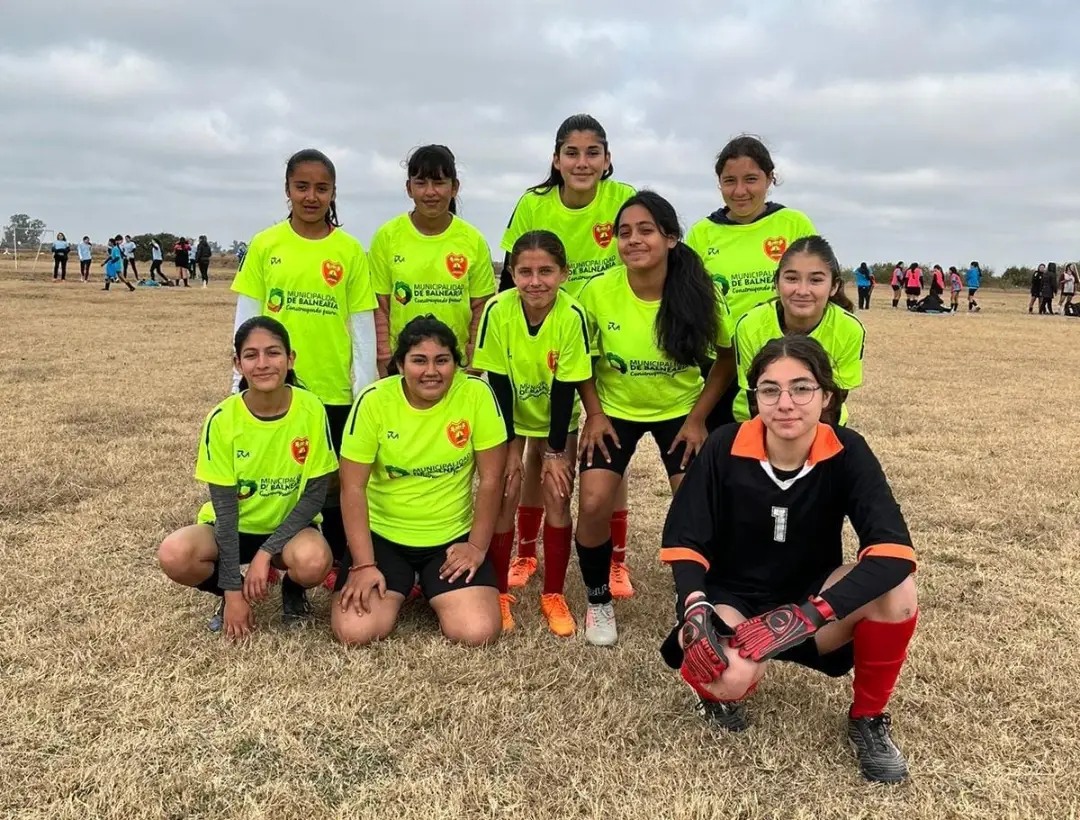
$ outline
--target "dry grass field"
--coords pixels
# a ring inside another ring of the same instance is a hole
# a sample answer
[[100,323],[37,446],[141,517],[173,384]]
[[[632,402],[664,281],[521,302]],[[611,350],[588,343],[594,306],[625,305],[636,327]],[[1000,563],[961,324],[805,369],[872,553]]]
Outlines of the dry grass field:
[[[921,623],[890,711],[914,776],[900,788],[871,787],[860,779],[843,735],[850,684],[775,665],[751,701],[752,730],[738,736],[716,734],[694,715],[692,694],[663,666],[656,649],[671,620],[671,575],[655,560],[668,494],[658,458],[646,447],[632,471],[631,560],[639,595],[617,605],[622,642],[609,652],[549,636],[539,613],[537,580],[520,599],[517,631],[486,651],[455,648],[441,640],[425,605],[410,605],[395,637],[371,649],[345,651],[330,637],[326,592],[315,593],[317,624],[294,634],[281,630],[277,600],[258,608],[259,632],[245,645],[230,645],[204,629],[214,601],[168,583],[155,566],[154,548],[169,530],[191,521],[206,492],[192,478],[197,435],[204,414],[227,390],[232,301],[224,281],[203,289],[102,293],[99,284],[54,284],[0,273],[0,420],[9,449],[0,476],[0,817],[37,818],[529,818],[1063,818],[1080,816],[1080,732],[1076,725],[1080,671],[1080,479],[1078,393],[1080,321],[1027,316],[1024,297],[984,290],[981,315],[917,316],[890,310],[882,288],[869,314],[865,384],[851,400],[852,424],[871,440],[904,507],[920,556]],[[576,612],[584,603],[574,567],[569,592]]]

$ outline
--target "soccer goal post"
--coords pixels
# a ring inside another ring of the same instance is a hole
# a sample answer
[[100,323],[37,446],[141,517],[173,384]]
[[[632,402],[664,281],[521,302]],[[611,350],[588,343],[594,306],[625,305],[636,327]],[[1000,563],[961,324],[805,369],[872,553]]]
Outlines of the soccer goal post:
[[[21,228],[11,228],[13,242],[13,246],[10,250],[14,258],[15,273],[19,272],[20,259],[25,263],[27,259],[32,257],[31,274],[36,274],[41,254],[46,247],[50,248],[55,240],[56,231],[51,229],[30,230]],[[34,235],[38,237],[36,244],[28,240]],[[5,247],[5,253],[9,250]]]

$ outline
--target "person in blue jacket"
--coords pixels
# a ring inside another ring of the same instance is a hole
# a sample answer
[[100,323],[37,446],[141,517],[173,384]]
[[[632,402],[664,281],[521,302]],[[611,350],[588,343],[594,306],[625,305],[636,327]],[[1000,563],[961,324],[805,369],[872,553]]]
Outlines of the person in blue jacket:
[[862,262],[859,267],[855,270],[855,277],[858,296],[858,310],[868,310],[870,307],[870,299],[872,291],[876,283],[876,279],[866,262]]
[[105,282],[103,290],[108,291],[112,282],[119,280],[125,284],[132,293],[136,289],[128,280],[123,270],[123,254],[121,248],[123,235],[118,235],[114,238],[110,238],[108,242],[108,255],[103,264],[105,268]]
[[975,295],[981,284],[981,278],[982,274],[978,261],[972,261],[966,275],[966,282],[968,289],[968,311],[980,312],[980,307],[975,299]]

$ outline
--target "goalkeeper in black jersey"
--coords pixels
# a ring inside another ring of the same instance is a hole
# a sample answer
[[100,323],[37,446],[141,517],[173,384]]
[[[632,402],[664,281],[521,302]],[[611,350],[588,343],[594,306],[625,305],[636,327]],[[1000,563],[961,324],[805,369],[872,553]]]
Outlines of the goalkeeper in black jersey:
[[[788,660],[839,678],[854,668],[853,703],[849,712],[848,735],[864,776],[873,781],[897,782],[907,778],[907,764],[890,737],[890,717],[885,711],[916,625],[915,557],[907,527],[876,457],[858,432],[820,423],[822,413],[837,394],[827,354],[818,342],[802,335],[770,340],[754,359],[748,377],[754,419],[722,428],[711,435],[674,498],[664,527],[661,559],[672,566],[677,590],[679,625],[663,644],[663,657],[701,697],[701,709],[720,724],[735,731],[747,727],[745,703],[771,660]],[[847,516],[859,538],[858,561],[844,565],[841,531]]]

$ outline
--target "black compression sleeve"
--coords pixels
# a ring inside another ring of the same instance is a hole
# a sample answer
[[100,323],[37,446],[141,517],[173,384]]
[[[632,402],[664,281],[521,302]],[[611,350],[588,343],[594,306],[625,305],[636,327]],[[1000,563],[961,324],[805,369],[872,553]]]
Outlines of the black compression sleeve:
[[239,562],[238,503],[236,487],[209,484],[209,490],[215,516],[214,535],[218,550],[218,587],[224,591],[238,591],[242,589],[242,581]]
[[501,374],[493,373],[488,371],[489,384],[494,394],[505,421],[508,442],[515,438],[515,430],[513,412],[513,406],[514,402],[512,385],[508,376]]
[[706,568],[700,563],[690,560],[684,560],[671,563],[677,598],[676,603],[676,610],[680,618],[683,610],[683,604],[687,596],[694,592],[706,592]]
[[561,381],[556,378],[552,383],[550,397],[551,415],[548,439],[548,449],[556,453],[565,450],[575,398],[575,384]]
[[866,556],[857,562],[847,575],[819,595],[833,608],[837,619],[842,619],[899,585],[914,570],[914,564],[906,559],[882,556]]
[[510,254],[506,252],[504,259],[504,264],[501,272],[498,290],[500,293],[515,287],[513,282],[510,261]]
[[324,505],[330,481],[329,474],[308,480],[301,497],[285,519],[260,548],[272,556],[281,553],[287,543],[312,522]]

